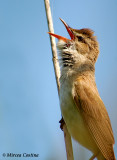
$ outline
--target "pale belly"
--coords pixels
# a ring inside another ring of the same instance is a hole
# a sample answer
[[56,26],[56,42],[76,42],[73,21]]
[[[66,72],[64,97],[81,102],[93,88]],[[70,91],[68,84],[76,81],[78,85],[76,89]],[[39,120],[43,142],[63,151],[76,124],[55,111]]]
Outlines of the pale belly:
[[80,143],[80,144],[88,149],[94,153],[97,153],[98,149],[97,146],[94,141],[85,124],[81,115],[78,110],[78,109],[74,102],[72,97],[71,92],[70,86],[65,86],[67,85],[63,86],[62,87],[60,91],[60,102],[62,115],[64,119],[67,126],[69,132],[74,139]]

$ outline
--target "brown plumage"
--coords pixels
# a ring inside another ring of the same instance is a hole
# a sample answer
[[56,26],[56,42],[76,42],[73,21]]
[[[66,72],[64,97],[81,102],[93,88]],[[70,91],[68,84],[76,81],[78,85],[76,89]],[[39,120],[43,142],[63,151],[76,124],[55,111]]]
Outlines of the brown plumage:
[[[96,86],[94,82],[92,82],[92,77],[87,75],[82,75],[84,76],[79,76],[74,85],[75,92],[74,100],[78,109],[78,112],[80,112],[91,134],[99,148],[102,153],[107,160],[115,160],[113,148],[114,140],[112,129],[109,117],[103,102],[100,97],[97,90]],[[80,77],[80,81],[79,79]],[[89,85],[90,83],[90,87]]]
[[103,102],[100,97],[96,86],[95,79],[95,63],[98,57],[99,53],[99,46],[93,31],[90,29],[74,29],[70,27],[62,20],[61,20],[64,24],[71,38],[69,39],[50,33],[53,37],[54,36],[60,40],[57,45],[59,52],[60,60],[59,60],[61,68],[60,87],[60,103],[61,107],[62,115],[67,126],[69,132],[73,138],[77,141],[83,146],[91,151],[94,155],[89,159],[92,160],[96,158],[99,160],[115,160],[114,152],[113,148],[114,142],[114,138],[110,120],[106,109]]
[[95,36],[93,36],[94,32],[94,31],[88,28],[84,28],[82,29],[71,29],[74,31],[82,34],[85,35],[90,38]]

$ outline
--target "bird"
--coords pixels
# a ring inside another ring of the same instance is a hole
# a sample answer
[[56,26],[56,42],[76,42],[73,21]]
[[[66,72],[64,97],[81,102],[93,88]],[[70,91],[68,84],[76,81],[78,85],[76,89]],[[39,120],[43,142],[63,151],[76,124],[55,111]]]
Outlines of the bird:
[[60,18],[66,29],[70,37],[70,39],[61,36],[53,33],[49,32],[48,33],[58,39],[58,43],[57,44],[60,69],[61,74],[59,79],[60,83],[60,94],[59,92],[60,100],[60,104],[61,112],[69,133],[76,141],[87,149],[92,152],[92,156],[90,160],[97,158],[97,160],[116,160],[113,147],[115,142],[112,128],[109,116],[105,106],[100,96],[96,85],[95,78],[95,64],[97,60],[99,53],[99,44],[95,35],[94,36],[94,31],[88,28],[78,29],[74,29],[69,26],[64,20]]

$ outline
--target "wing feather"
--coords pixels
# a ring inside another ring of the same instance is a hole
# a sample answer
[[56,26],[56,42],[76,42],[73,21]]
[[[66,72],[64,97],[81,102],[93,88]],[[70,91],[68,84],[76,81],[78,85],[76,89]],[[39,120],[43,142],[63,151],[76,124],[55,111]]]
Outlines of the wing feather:
[[[75,94],[74,95],[74,100],[78,108],[81,113],[86,124],[88,128],[100,150],[104,156],[107,160],[114,160],[114,153],[113,148],[114,140],[113,133],[109,117],[106,109],[103,102],[100,97],[98,93],[99,92],[94,92],[94,90],[90,89],[96,87],[95,85],[91,86],[86,86],[88,85],[84,83],[86,82],[78,83],[76,82],[74,86],[74,90]],[[98,89],[96,88],[95,88],[96,90]]]

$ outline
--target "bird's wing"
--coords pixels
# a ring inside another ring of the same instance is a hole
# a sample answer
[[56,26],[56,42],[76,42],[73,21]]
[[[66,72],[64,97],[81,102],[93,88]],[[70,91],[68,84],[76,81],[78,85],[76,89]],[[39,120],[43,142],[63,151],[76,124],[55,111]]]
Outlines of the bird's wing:
[[85,82],[84,82],[80,84],[80,83],[74,85],[74,99],[75,103],[83,118],[91,134],[95,141],[101,152],[107,160],[114,160],[114,153],[113,148],[114,140],[113,133],[109,117],[103,102],[99,96],[99,94],[94,93],[94,92],[91,88],[95,87],[93,86],[89,86],[89,88]]

